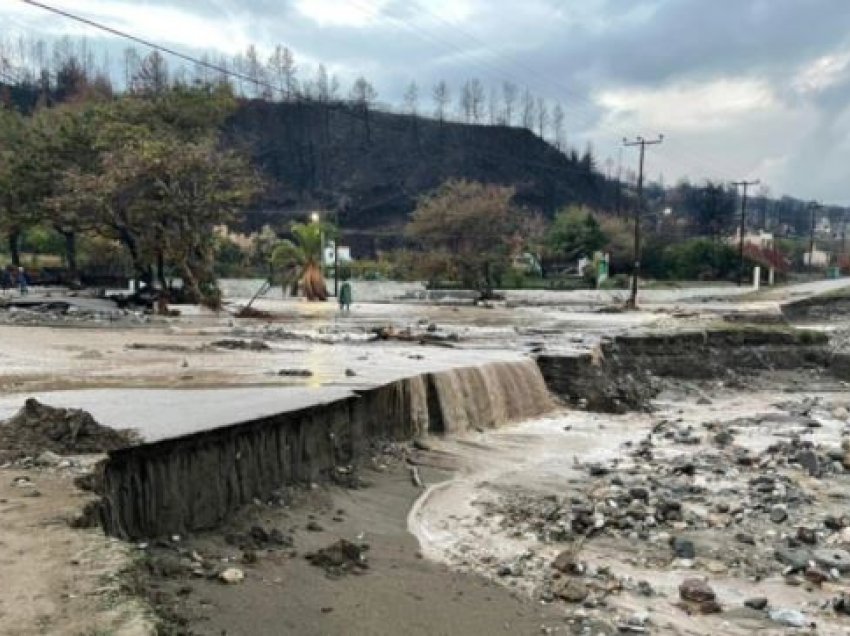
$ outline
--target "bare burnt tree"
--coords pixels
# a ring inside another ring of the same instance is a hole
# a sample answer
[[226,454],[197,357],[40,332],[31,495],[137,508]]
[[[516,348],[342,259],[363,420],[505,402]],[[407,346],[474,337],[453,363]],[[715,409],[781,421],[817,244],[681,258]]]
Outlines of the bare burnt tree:
[[552,135],[555,147],[562,151],[566,150],[566,135],[564,125],[564,112],[560,103],[557,103],[553,109],[552,120]]
[[513,117],[515,110],[516,103],[518,95],[518,90],[515,84],[505,81],[502,86],[502,93],[504,105],[504,122],[507,126],[511,126],[513,123]]
[[441,80],[432,88],[432,98],[434,102],[434,114],[441,126],[445,120],[446,112],[450,99],[450,94],[447,83],[443,80]]
[[548,109],[545,101],[542,97],[538,97],[537,100],[536,112],[538,129],[538,134],[541,139],[544,138],[547,125],[549,120]]
[[529,89],[527,87],[523,93],[521,101],[521,126],[529,130],[533,130],[535,115],[535,103],[534,98]]
[[350,97],[353,104],[363,115],[366,142],[369,143],[371,139],[370,112],[372,105],[377,98],[377,92],[372,85],[362,75],[355,80],[350,92]]

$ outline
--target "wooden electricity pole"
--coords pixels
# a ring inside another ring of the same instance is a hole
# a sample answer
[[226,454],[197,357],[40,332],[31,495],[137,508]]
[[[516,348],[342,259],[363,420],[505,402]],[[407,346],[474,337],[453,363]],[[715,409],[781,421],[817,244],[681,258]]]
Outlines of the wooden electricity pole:
[[737,285],[741,287],[744,268],[744,242],[746,215],[747,189],[752,185],[757,185],[761,182],[757,179],[752,181],[745,181],[732,182],[733,186],[743,188],[742,196],[739,234],[739,264],[737,276]]
[[638,200],[634,215],[634,245],[633,249],[634,257],[634,262],[631,286],[631,291],[629,299],[627,303],[627,307],[633,309],[637,308],[638,279],[640,271],[640,243],[641,237],[640,233],[641,215],[643,204],[643,178],[645,149],[647,145],[654,145],[661,144],[663,140],[663,135],[659,135],[655,140],[647,140],[640,136],[636,137],[634,141],[629,141],[624,137],[623,144],[628,147],[635,146],[639,146],[639,165],[637,189]]

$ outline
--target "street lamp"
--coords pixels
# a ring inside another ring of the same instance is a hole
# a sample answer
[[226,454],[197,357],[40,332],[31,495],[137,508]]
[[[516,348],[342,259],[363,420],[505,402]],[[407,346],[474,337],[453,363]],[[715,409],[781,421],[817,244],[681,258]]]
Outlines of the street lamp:
[[[324,230],[320,228],[320,271],[324,277],[325,271],[325,243]],[[318,212],[315,211],[310,214],[310,218],[313,223],[319,223],[320,219],[320,216]]]

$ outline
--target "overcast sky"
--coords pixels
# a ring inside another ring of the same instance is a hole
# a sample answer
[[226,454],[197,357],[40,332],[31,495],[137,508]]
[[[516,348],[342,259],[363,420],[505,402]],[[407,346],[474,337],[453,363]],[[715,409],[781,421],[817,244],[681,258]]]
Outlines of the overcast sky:
[[[342,78],[344,87],[361,72],[375,84],[381,101],[398,103],[405,84],[414,79],[422,86],[424,110],[432,83],[445,78],[455,90],[467,78],[478,77],[487,85],[499,86],[506,80],[528,87],[535,93],[563,104],[569,141],[581,148],[590,140],[602,165],[609,156],[616,168],[623,136],[665,134],[665,142],[647,153],[647,172],[653,179],[661,174],[668,185],[682,178],[762,179],[774,195],[789,194],[830,203],[850,204],[850,101],[850,0],[44,0],[50,4],[189,52],[218,51],[234,53],[253,42],[265,54],[278,42],[290,47],[304,70],[321,61]],[[85,34],[115,52],[124,46],[84,27],[13,0],[0,0],[0,33],[46,37]],[[637,158],[634,149],[622,150],[623,166],[635,166]]]

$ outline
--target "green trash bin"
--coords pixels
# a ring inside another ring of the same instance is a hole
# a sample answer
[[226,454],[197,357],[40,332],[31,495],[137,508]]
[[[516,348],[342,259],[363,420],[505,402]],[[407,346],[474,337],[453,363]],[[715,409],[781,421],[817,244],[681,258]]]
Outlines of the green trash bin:
[[835,266],[828,268],[827,273],[827,277],[830,279],[836,279],[840,278],[840,268]]

